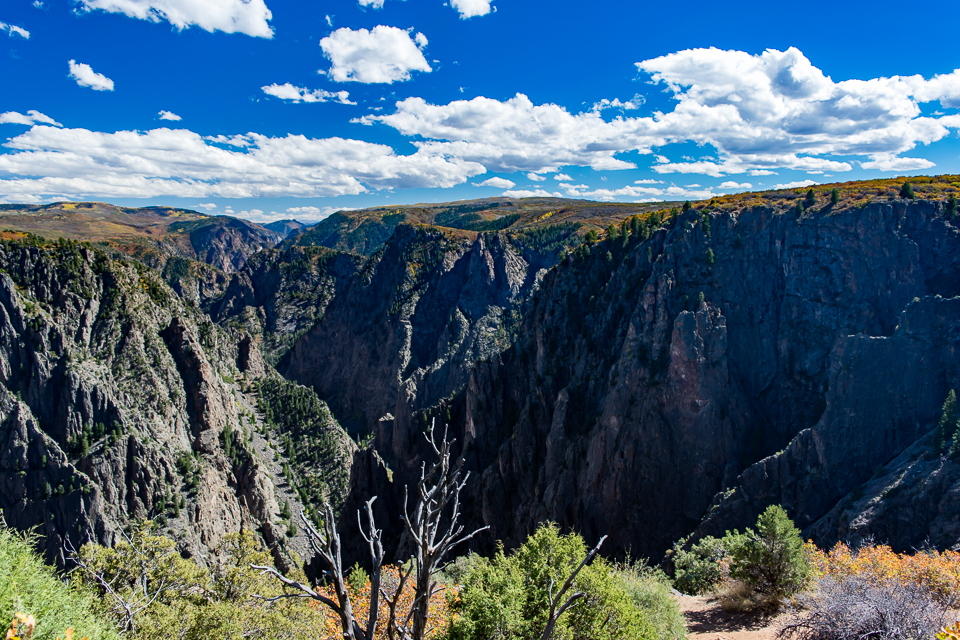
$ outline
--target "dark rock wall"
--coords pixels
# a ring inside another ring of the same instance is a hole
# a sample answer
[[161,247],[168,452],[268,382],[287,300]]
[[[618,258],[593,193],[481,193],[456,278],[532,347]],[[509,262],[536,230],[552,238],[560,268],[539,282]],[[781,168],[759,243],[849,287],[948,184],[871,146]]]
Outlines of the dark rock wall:
[[[394,467],[394,484],[414,481],[423,452],[418,438],[428,416],[449,417],[474,476],[470,497],[478,521],[491,525],[491,537],[516,544],[545,519],[582,531],[590,540],[609,533],[613,548],[655,556],[695,527],[714,504],[704,531],[749,524],[769,501],[781,501],[806,524],[825,514],[843,494],[873,472],[877,459],[891,460],[928,428],[947,388],[948,346],[929,351],[906,327],[926,323],[927,340],[945,340],[953,303],[924,301],[907,308],[915,297],[960,295],[960,233],[942,217],[942,203],[892,200],[848,208],[821,207],[798,216],[791,207],[764,206],[723,213],[688,212],[644,241],[623,236],[579,249],[539,281],[538,270],[495,241],[450,241],[401,226],[388,244],[329,306],[325,317],[293,348],[287,374],[316,388],[343,422],[377,433],[377,446]],[[507,342],[466,349],[489,331],[507,333]],[[894,405],[878,401],[886,393],[910,399]],[[521,318],[515,328],[503,321],[514,309]],[[918,315],[929,304],[940,310]],[[827,438],[824,424],[839,434]],[[833,484],[818,484],[817,472]],[[821,471],[809,471],[815,458]]]

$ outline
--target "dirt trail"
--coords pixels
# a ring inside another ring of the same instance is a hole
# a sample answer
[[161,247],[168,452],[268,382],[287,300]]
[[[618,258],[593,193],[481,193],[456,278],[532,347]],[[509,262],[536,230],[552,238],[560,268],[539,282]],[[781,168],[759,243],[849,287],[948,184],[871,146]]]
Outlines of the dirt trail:
[[677,597],[681,610],[687,622],[688,637],[692,640],[775,640],[778,621],[778,617],[759,617],[752,615],[725,612],[717,600],[707,596],[695,596],[679,595]]

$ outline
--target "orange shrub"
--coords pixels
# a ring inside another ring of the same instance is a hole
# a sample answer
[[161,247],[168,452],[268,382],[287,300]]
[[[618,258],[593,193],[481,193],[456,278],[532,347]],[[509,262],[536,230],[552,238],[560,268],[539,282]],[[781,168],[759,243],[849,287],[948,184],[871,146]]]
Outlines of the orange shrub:
[[934,550],[919,552],[913,555],[895,553],[888,545],[866,546],[854,552],[846,545],[840,542],[828,552],[822,551],[810,542],[805,545],[815,576],[827,576],[839,578],[856,575],[877,583],[889,580],[895,580],[920,586],[930,591],[942,602],[953,608],[960,604],[960,553],[952,551],[939,552]]
[[936,635],[937,640],[960,640],[960,622],[956,622],[951,626],[945,626]]
[[[429,610],[429,623],[426,638],[434,638],[440,636],[446,631],[452,616],[443,587],[439,587],[431,598]],[[364,627],[367,623],[369,614],[371,582],[367,580],[363,586],[352,590],[350,596],[355,618]],[[397,606],[397,617],[400,624],[413,624],[405,618],[414,604],[415,591],[414,584],[415,576],[411,576],[404,585]],[[393,564],[382,567],[381,582],[381,592],[391,600],[396,593],[400,578],[401,567]],[[325,638],[343,638],[339,616],[328,607],[315,603],[323,609],[326,628]],[[385,597],[381,595],[375,636],[377,640],[388,640],[389,609]],[[332,586],[319,588],[318,592],[336,602],[336,594]]]

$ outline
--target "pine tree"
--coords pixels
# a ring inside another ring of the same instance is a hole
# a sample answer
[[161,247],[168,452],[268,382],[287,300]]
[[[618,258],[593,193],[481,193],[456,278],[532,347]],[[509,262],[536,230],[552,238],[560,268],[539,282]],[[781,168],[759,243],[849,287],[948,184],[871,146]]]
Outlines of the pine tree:
[[831,191],[831,204],[837,204],[839,201],[840,192],[839,189],[835,188]]
[[955,217],[958,211],[958,201],[956,195],[951,195],[948,202],[948,207],[947,212],[948,218],[953,219],[951,218]]
[[804,207],[807,208],[814,206],[816,203],[816,197],[813,189],[809,189],[806,195],[804,203]]
[[915,195],[912,186],[910,182],[905,182],[901,188],[899,195],[901,198],[914,199]]
[[685,212],[689,211],[692,207],[690,201],[685,201],[684,205],[683,206],[682,211]]
[[954,390],[950,390],[943,404],[941,414],[936,433],[935,440],[935,451],[942,452],[948,443],[952,443],[957,427],[958,416],[956,395]]

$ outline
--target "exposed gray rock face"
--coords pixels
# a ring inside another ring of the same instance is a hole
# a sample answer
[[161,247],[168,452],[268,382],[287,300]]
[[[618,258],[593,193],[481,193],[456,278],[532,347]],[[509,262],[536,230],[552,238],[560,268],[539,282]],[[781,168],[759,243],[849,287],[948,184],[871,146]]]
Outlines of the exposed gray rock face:
[[957,550],[960,539],[960,463],[933,452],[933,431],[881,468],[870,479],[839,501],[828,513],[806,529],[804,534],[816,538],[822,546],[831,546],[840,540],[854,547],[866,542],[888,544],[901,553],[930,546]]
[[[838,340],[832,352],[825,412],[816,425],[799,433],[786,449],[747,468],[733,486],[734,490],[721,498],[700,529],[710,533],[753,518],[769,504],[782,504],[799,525],[827,544],[842,539],[856,543],[871,535],[904,549],[920,545],[932,533],[941,547],[960,544],[960,528],[940,521],[940,508],[956,502],[956,465],[924,449],[923,436],[935,425],[947,390],[960,384],[960,298],[945,299],[930,295],[907,306],[892,336],[849,335]],[[888,500],[863,502],[848,495],[844,505],[833,506],[869,479],[877,469],[889,464],[895,469],[870,484],[872,498],[898,487]],[[854,507],[853,523],[847,511]]]
[[[243,392],[251,380],[272,374],[248,335],[222,330],[196,309],[183,303],[150,268],[111,259],[89,248],[69,243],[46,248],[12,242],[0,244],[0,489],[0,508],[7,523],[23,530],[36,526],[49,559],[59,558],[65,538],[78,546],[89,539],[111,545],[124,525],[143,517],[159,520],[185,553],[201,559],[227,534],[243,527],[259,531],[271,543],[282,539],[275,482],[248,443],[254,430],[264,430],[254,410],[257,400]],[[223,439],[228,427],[237,434],[245,455],[226,456]]]
[[[924,434],[945,393],[948,365],[931,365],[934,356],[948,362],[951,303],[922,301],[906,309],[915,297],[960,295],[960,232],[941,216],[941,203],[892,200],[854,208],[824,208],[797,216],[792,206],[766,206],[709,214],[709,228],[695,210],[644,240],[623,236],[578,250],[543,278],[511,340],[484,340],[503,326],[503,314],[535,288],[537,268],[492,240],[455,242],[404,226],[328,308],[323,320],[293,347],[287,374],[314,387],[352,428],[377,432],[377,447],[393,465],[397,486],[416,480],[423,451],[420,434],[429,416],[449,417],[470,467],[480,476],[469,497],[478,520],[491,526],[491,537],[515,545],[546,519],[580,530],[590,539],[611,534],[611,546],[654,557],[696,527],[720,493],[703,531],[750,524],[768,500],[781,501],[807,524],[825,515],[843,495]],[[822,485],[807,473],[814,463],[832,484]],[[720,492],[740,486],[750,499],[740,508],[740,488],[724,500]],[[885,393],[904,398],[901,405],[878,402]],[[858,379],[845,366],[865,372]],[[924,340],[948,346],[922,347]],[[767,458],[785,447],[785,456]]]
[[361,257],[320,247],[294,247],[281,250],[264,251],[251,257],[243,269],[232,275],[222,290],[208,289],[199,304],[220,324],[240,328],[256,338],[267,360],[275,365],[284,356],[296,339],[315,324],[322,316],[331,299],[342,289],[359,268],[363,261]]
[[190,225],[197,227],[189,231],[189,239],[197,260],[213,266],[225,272],[230,273],[241,269],[251,256],[265,249],[274,247],[282,238],[281,234],[248,221],[223,216],[215,218],[216,224]]
[[[419,431],[407,432],[413,414],[464,388],[470,364],[499,352],[509,344],[507,311],[534,289],[541,266],[496,235],[453,234],[428,227],[401,225],[389,242],[331,302],[322,319],[291,350],[285,375],[315,388],[322,399],[327,399],[341,423],[358,432],[377,432],[377,448],[389,461],[406,457],[413,465],[416,453],[410,449],[410,438],[419,440]],[[398,422],[403,431],[393,429]]]

